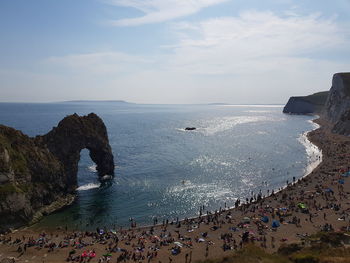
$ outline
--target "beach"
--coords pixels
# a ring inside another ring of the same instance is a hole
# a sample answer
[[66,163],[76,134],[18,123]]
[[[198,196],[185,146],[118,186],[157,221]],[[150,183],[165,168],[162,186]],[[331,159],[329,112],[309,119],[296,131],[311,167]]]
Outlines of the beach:
[[302,242],[307,237],[320,231],[345,231],[349,226],[349,216],[350,206],[349,197],[350,179],[348,178],[350,150],[350,139],[345,136],[337,135],[331,132],[331,125],[322,119],[317,119],[320,128],[308,133],[308,139],[322,151],[322,162],[308,175],[298,180],[291,178],[286,183],[286,187],[279,192],[277,188],[266,197],[262,194],[255,194],[237,202],[235,208],[218,207],[217,211],[206,211],[205,206],[201,211],[202,217],[170,222],[154,222],[155,226],[141,227],[131,220],[132,227],[114,232],[104,228],[91,232],[74,231],[66,230],[63,225],[56,229],[39,229],[32,227],[23,228],[6,235],[0,237],[0,260],[9,257],[15,258],[17,262],[62,262],[67,260],[77,262],[193,262],[200,260],[218,258],[238,250],[248,243],[252,243],[265,249],[269,252],[275,252],[281,245],[296,242]]

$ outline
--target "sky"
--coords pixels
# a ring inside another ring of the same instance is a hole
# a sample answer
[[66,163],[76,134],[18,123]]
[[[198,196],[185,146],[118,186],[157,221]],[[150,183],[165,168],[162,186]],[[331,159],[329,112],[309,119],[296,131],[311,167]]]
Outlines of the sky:
[[305,95],[330,89],[333,73],[350,71],[350,0],[132,0],[0,0],[0,102],[50,102],[70,100],[124,100],[137,103],[171,104],[224,103],[247,104],[284,104],[290,96]]

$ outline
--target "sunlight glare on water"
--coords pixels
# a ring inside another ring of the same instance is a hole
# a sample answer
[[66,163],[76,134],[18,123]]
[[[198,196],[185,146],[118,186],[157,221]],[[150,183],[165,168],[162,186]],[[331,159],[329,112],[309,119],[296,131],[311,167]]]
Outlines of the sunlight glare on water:
[[[115,159],[115,177],[111,185],[100,185],[97,176],[96,167],[89,157],[88,150],[82,150],[79,164],[77,198],[74,205],[64,210],[46,217],[40,224],[44,226],[55,225],[67,225],[73,228],[91,228],[108,225],[128,225],[130,216],[135,218],[139,224],[150,224],[153,218],[164,219],[191,217],[198,215],[199,207],[203,205],[209,210],[218,209],[226,204],[231,207],[236,199],[250,197],[251,192],[257,193],[261,190],[264,194],[269,190],[280,188],[294,176],[298,179],[305,174],[316,158],[311,157],[319,154],[315,148],[302,137],[304,133],[316,127],[310,121],[313,117],[283,115],[281,106],[259,105],[220,106],[206,105],[149,105],[101,103],[64,103],[60,104],[27,104],[25,114],[18,115],[16,109],[23,105],[0,104],[0,123],[20,129],[31,136],[46,133],[64,117],[75,112],[81,114],[96,113],[104,120]],[[185,127],[197,127],[195,131],[185,131]]]

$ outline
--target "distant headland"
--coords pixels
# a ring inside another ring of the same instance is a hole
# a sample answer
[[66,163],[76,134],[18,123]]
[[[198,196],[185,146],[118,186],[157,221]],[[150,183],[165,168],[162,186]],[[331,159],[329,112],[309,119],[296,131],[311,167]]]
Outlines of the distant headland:
[[67,101],[62,101],[59,103],[108,103],[125,104],[133,104],[135,103],[125,101],[123,100],[69,100]]

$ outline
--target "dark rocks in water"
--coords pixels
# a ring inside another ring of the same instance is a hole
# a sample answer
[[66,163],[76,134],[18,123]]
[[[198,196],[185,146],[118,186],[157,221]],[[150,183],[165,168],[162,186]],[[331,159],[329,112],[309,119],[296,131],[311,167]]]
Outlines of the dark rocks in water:
[[0,232],[10,228],[15,228],[40,219],[44,215],[59,209],[73,202],[77,185],[77,175],[80,152],[83,148],[89,149],[91,158],[97,165],[97,170],[101,179],[105,174],[114,175],[114,164],[112,152],[110,147],[106,128],[102,120],[95,114],[91,113],[87,116],[70,115],[65,118],[48,134],[31,138],[19,131],[0,124]]
[[194,127],[186,127],[185,130],[188,131],[196,130],[196,128]]
[[309,114],[318,113],[322,111],[326,102],[328,94],[328,91],[324,92],[321,92],[317,93],[307,96],[291,97],[287,103],[283,110],[283,113],[296,114]]

